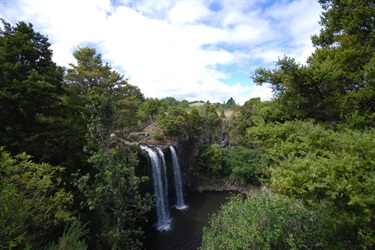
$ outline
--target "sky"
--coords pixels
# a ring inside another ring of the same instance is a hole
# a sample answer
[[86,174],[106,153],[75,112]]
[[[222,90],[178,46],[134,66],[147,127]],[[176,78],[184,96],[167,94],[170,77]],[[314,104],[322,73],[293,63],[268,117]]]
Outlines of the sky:
[[273,69],[278,58],[290,55],[303,65],[314,50],[311,41],[311,35],[318,34],[321,27],[319,23],[322,7],[314,0],[280,0],[276,1],[260,0],[98,0],[0,0],[0,16],[13,25],[21,21],[33,24],[34,30],[48,37],[53,51],[53,60],[60,66],[69,67],[70,63],[76,63],[72,53],[80,47],[94,47],[102,56],[103,60],[125,77],[129,83],[138,86],[146,97],[155,98],[174,97],[178,100],[218,102],[222,103],[232,97],[239,105],[252,98],[259,97],[264,101],[272,98],[272,91],[267,85],[259,86],[253,83],[251,77],[255,70],[260,67]]

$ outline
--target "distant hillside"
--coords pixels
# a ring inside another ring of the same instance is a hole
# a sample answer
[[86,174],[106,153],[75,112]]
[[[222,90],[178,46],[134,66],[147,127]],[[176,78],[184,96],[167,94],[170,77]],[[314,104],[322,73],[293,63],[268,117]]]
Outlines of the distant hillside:
[[194,101],[189,103],[191,107],[192,106],[195,107],[204,105],[206,102],[202,101]]

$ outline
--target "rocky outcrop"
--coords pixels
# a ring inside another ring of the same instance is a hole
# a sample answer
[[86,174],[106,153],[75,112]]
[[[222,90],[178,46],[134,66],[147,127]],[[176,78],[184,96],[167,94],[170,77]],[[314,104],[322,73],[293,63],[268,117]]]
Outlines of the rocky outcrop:
[[224,178],[208,177],[198,176],[200,177],[192,177],[190,190],[188,190],[192,192],[215,191],[236,191],[245,195],[250,196],[264,192],[268,190],[265,186],[258,187],[251,184],[241,184],[228,178]]

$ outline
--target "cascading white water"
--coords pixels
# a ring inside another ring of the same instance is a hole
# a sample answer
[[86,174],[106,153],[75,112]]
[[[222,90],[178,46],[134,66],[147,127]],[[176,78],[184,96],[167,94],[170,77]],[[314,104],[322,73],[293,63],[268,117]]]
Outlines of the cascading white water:
[[152,174],[153,183],[155,192],[156,200],[157,221],[156,226],[158,231],[167,231],[171,229],[171,220],[170,216],[168,203],[167,199],[168,197],[166,191],[168,190],[165,188],[166,184],[166,178],[164,174],[166,172],[161,170],[161,161],[162,163],[161,157],[159,158],[156,152],[150,148],[145,146],[141,146],[141,149],[145,150],[148,154],[151,160]]
[[167,171],[166,163],[163,151],[159,148],[157,147],[156,149],[160,157],[161,165],[161,167],[163,170],[162,174],[163,178],[163,192],[165,196],[164,198],[165,200],[165,204],[168,209],[166,210],[167,216],[168,217],[170,218],[169,204],[168,191]]
[[175,150],[173,146],[169,146],[171,153],[173,162],[174,176],[176,192],[176,203],[175,208],[179,210],[183,210],[188,208],[188,206],[184,203],[184,199],[182,187],[182,183],[180,170],[180,166],[179,164],[177,155]]

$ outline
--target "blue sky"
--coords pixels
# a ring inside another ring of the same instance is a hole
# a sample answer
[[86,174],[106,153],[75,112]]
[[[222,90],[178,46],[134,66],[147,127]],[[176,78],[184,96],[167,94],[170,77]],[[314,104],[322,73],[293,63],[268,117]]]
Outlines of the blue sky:
[[54,55],[53,59],[59,65],[68,67],[69,63],[75,63],[72,53],[79,46],[95,46],[98,52],[102,54],[104,60],[126,77],[130,83],[139,87],[146,97],[155,97],[160,98],[172,96],[180,100],[199,100],[215,102],[223,102],[232,97],[240,104],[253,97],[260,97],[265,101],[273,96],[268,86],[257,86],[253,84],[250,77],[256,68],[261,67],[273,68],[277,59],[286,55],[294,58],[301,63],[305,63],[307,58],[313,51],[310,38],[312,34],[317,34],[321,28],[318,23],[322,7],[314,0],[273,1],[261,0],[223,0],[219,1],[191,0],[136,0],[0,0],[0,16],[14,25],[19,21],[31,22],[34,26],[35,30],[49,37]]

